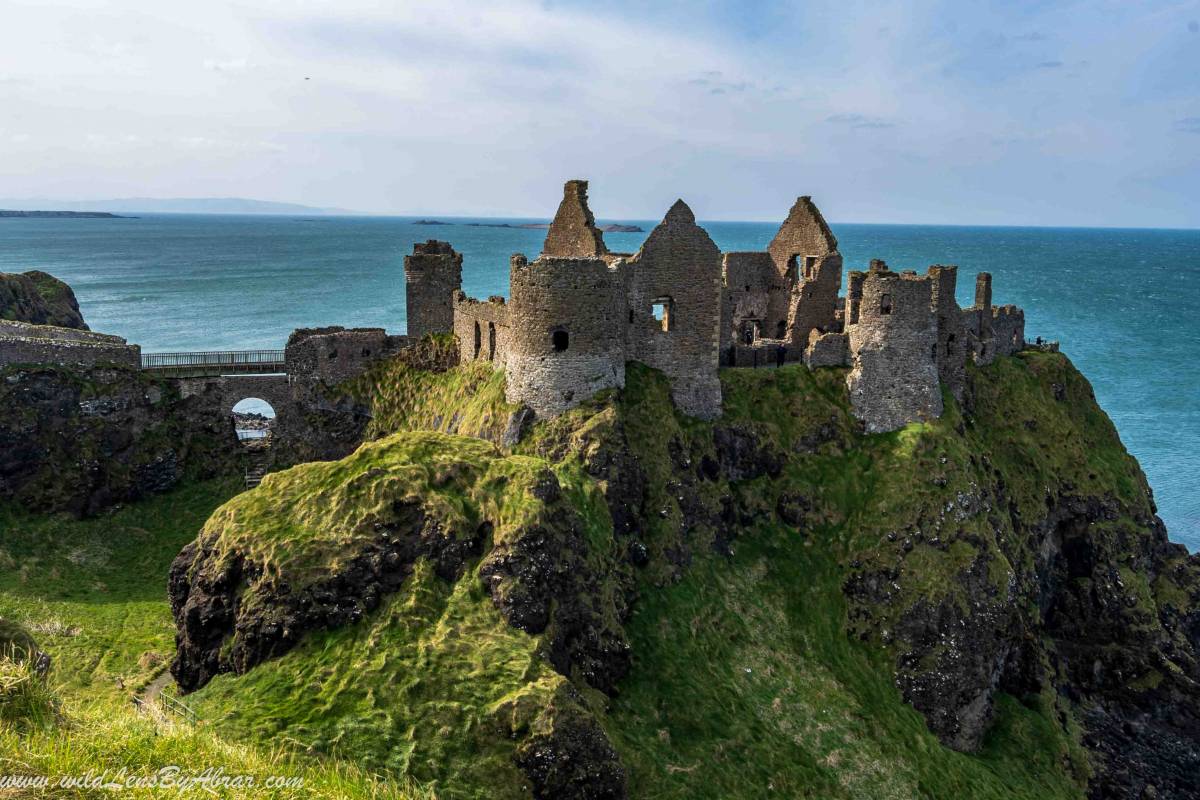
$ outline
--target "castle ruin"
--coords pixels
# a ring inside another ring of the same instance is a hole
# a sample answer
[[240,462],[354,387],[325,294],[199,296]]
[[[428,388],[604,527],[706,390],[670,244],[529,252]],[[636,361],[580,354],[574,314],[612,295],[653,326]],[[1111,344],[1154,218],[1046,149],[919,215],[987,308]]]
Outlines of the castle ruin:
[[957,267],[934,265],[923,276],[911,271],[895,272],[876,259],[866,271],[850,271],[846,296],[841,296],[843,263],[835,237],[809,196],[799,197],[765,252],[721,252],[682,200],[676,201],[636,253],[610,253],[589,207],[586,181],[569,180],[540,254],[533,262],[520,253],[510,259],[510,298],[473,299],[461,292],[462,257],[446,242],[417,243],[405,263],[410,336],[448,332],[457,335],[460,362],[485,361],[506,372],[506,398],[545,416],[555,416],[603,390],[624,386],[626,361],[638,361],[662,371],[669,379],[674,403],[688,415],[709,419],[721,414],[720,367],[776,366],[801,361],[811,368],[844,367],[853,410],[868,432],[883,432],[942,415],[942,387],[961,400],[967,360],[983,365],[1024,348],[1024,314],[1017,306],[992,306],[990,274],[977,275],[974,306],[960,310],[955,298]]

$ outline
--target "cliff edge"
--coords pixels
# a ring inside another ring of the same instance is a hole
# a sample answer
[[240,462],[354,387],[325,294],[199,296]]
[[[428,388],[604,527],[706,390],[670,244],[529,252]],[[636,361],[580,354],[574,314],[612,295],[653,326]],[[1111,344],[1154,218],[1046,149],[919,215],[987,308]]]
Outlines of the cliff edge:
[[1026,352],[967,369],[961,402],[946,392],[942,418],[868,436],[851,411],[843,369],[724,370],[722,417],[704,422],[677,413],[664,375],[630,362],[624,389],[607,391],[554,419],[530,425],[503,398],[503,383],[471,364],[434,374],[397,362],[381,364],[353,388],[373,405],[367,443],[346,459],[276,472],[217,511],[172,567],[170,589],[179,652],[171,669],[201,714],[228,735],[252,741],[289,737],[309,749],[414,778],[449,796],[478,797],[860,797],[1192,797],[1200,763],[1200,559],[1168,541],[1144,476],[1095,400],[1089,384],[1060,353]]

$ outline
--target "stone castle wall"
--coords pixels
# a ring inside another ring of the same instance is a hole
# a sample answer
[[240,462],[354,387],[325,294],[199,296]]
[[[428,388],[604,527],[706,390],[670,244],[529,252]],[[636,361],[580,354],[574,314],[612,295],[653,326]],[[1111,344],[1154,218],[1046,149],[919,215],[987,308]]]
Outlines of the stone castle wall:
[[992,332],[995,356],[1010,356],[1025,348],[1025,322],[1023,309],[1010,304],[992,307]]
[[426,243],[415,243],[413,254],[403,258],[406,283],[407,334],[415,338],[430,334],[451,332],[454,328],[453,295],[461,286],[461,273],[462,257],[447,243],[429,239]]
[[[636,360],[662,371],[670,379],[675,405],[689,415],[710,419],[720,414],[721,391],[717,373],[720,356],[720,331],[722,292],[722,258],[718,247],[696,222],[692,211],[681,201],[677,201],[653,231],[637,254],[622,263],[626,284],[628,310],[625,349],[627,359]],[[663,318],[655,318],[656,307]]]
[[456,293],[454,309],[454,331],[458,344],[461,363],[479,360],[491,361],[497,369],[506,366],[509,346],[509,309],[503,297],[494,296],[485,301],[474,300],[460,291]]
[[621,260],[611,264],[600,258],[564,258],[543,256],[531,263],[522,256],[514,256],[511,262],[506,393],[508,402],[526,404],[541,416],[553,416],[604,389],[624,386],[625,360],[624,325],[628,323]]
[[347,329],[337,325],[325,328],[297,329],[291,334],[285,348],[285,360],[288,377],[293,383],[318,381],[331,385],[359,376],[375,361],[398,353],[411,339],[406,336],[389,335],[383,328],[361,328]]
[[111,364],[136,369],[140,368],[140,347],[128,344],[121,337],[98,333],[86,330],[0,320],[0,365],[15,364],[53,364],[75,367],[87,367]]
[[936,319],[932,312],[932,279],[911,273],[894,273],[881,264],[873,264],[863,283],[863,293],[857,322],[847,328],[852,368],[846,379],[853,411],[870,433],[894,430],[912,421],[939,417],[943,409],[938,373],[934,355],[938,335]]
[[770,308],[780,302],[772,299],[788,292],[781,278],[776,273],[769,252],[732,252],[723,254],[723,288],[720,345],[722,353],[726,353],[732,345],[750,345],[755,338],[773,335],[782,331],[766,329]]
[[928,271],[931,284],[933,312],[936,318],[937,332],[937,347],[935,357],[939,378],[943,384],[949,388],[956,399],[961,400],[965,382],[965,366],[967,350],[966,337],[956,299],[957,266],[934,265]]

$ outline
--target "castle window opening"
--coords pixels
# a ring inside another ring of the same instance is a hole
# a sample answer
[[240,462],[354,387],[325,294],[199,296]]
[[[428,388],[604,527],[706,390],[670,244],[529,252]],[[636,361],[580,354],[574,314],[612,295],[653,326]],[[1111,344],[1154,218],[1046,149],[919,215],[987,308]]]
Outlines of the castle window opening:
[[789,282],[794,282],[799,276],[798,260],[799,256],[797,254],[793,254],[787,261],[785,280]]
[[557,352],[562,352],[567,350],[569,345],[569,336],[567,331],[561,329],[553,331],[552,338],[552,343],[553,349]]
[[671,330],[672,324],[672,320],[673,300],[669,297],[660,297],[652,301],[652,314],[655,320],[659,321],[661,325],[661,330],[665,332]]
[[488,360],[493,361],[495,356],[496,346],[496,331],[494,322],[488,322]]
[[892,296],[886,293],[881,296],[880,303],[880,308],[879,310],[881,315],[887,315],[892,313]]
[[630,324],[633,324],[635,320],[635,314],[634,310],[630,309],[628,313],[628,320]]
[[474,336],[473,359],[478,359],[481,351],[482,337],[480,324],[476,321],[474,324]]
[[804,275],[805,279],[812,279],[814,273],[817,256],[806,256],[805,258]]
[[759,335],[759,322],[756,320],[745,320],[742,325],[742,332],[741,332],[743,343],[750,346]]
[[783,339],[786,334],[786,320],[781,320],[777,323],[776,330],[776,334],[775,338],[779,339]]
[[948,337],[945,348],[946,356],[952,355],[953,349],[953,344],[955,340],[955,335],[951,333]]

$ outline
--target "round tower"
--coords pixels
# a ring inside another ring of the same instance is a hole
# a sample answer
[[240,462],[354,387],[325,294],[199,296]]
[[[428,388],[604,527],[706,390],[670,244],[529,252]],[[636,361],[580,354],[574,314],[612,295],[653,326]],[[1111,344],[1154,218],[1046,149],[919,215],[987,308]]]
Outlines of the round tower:
[[506,399],[512,403],[524,403],[541,416],[554,416],[604,389],[624,386],[624,328],[621,323],[627,314],[621,259],[610,264],[599,258],[564,258],[543,256],[531,263],[522,255],[514,255],[510,264],[509,335],[506,374]]

